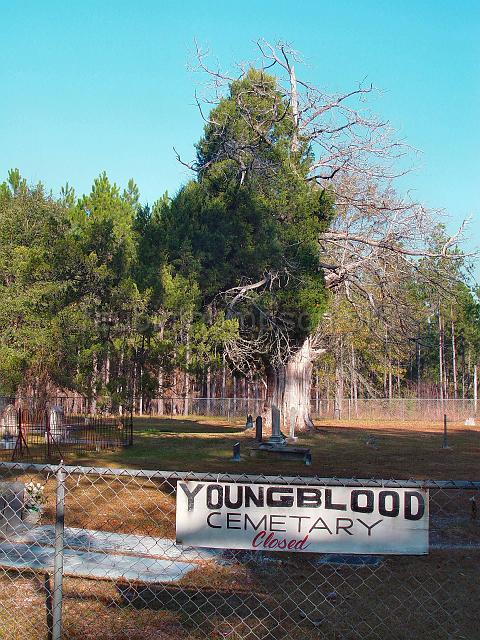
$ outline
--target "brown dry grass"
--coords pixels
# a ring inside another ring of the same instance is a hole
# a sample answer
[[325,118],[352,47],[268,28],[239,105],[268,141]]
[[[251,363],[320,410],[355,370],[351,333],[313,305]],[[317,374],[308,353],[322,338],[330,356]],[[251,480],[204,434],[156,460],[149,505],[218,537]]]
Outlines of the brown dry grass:
[[[478,577],[478,553],[437,552],[427,557],[389,557],[378,567],[353,568],[347,565],[321,565],[293,556],[282,558],[280,562],[253,563],[239,555],[238,562],[231,567],[211,566],[190,574],[181,583],[149,586],[66,578],[64,582],[64,604],[65,638],[72,640],[185,640],[233,638],[237,640],[312,640],[320,638],[351,640],[370,640],[381,638],[385,640],[478,638],[478,615],[476,604],[480,596]],[[41,580],[33,576],[11,574],[0,578],[0,629],[9,640],[42,640],[45,636],[45,591]],[[5,613],[15,607],[16,617]]]
[[[469,551],[434,551],[427,557],[388,557],[379,568],[319,565],[314,558],[277,554],[277,561],[254,562],[244,554],[234,554],[234,563],[226,566],[204,563],[178,583],[152,587],[65,577],[65,637],[72,640],[195,640],[199,638],[239,640],[316,640],[320,638],[351,640],[406,640],[411,638],[452,639],[479,638],[476,605],[480,597],[478,577],[479,549]],[[437,424],[319,423],[315,433],[302,436],[298,443],[312,448],[313,466],[276,459],[260,459],[247,456],[253,433],[245,433],[239,424],[227,424],[220,420],[164,420],[136,419],[134,447],[78,458],[75,462],[98,466],[267,474],[400,478],[479,479],[480,430],[450,424],[450,449],[442,449],[442,426]],[[174,537],[175,504],[173,483],[158,480],[82,478],[73,475],[67,478],[67,526],[167,537]],[[0,572],[0,638],[12,640],[43,640],[46,631],[45,590],[42,577],[26,573]],[[448,518],[446,539],[455,542],[480,539],[479,522],[469,520],[469,494],[437,493],[430,496],[434,507]],[[54,522],[54,479],[48,479],[46,490],[48,501],[42,522]],[[242,462],[231,463],[231,448],[235,441],[242,442]],[[374,434],[375,447],[365,443]]]

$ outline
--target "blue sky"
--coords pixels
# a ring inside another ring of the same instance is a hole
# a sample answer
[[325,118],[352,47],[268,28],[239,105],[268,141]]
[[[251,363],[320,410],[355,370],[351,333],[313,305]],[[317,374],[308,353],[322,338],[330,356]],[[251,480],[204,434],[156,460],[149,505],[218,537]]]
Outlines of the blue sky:
[[309,65],[306,74],[310,80],[332,91],[347,89],[365,77],[384,92],[373,105],[412,146],[422,151],[416,171],[401,183],[427,205],[446,209],[451,214],[450,228],[467,216],[474,216],[470,228],[471,244],[480,244],[480,183],[478,153],[480,146],[480,2],[471,0],[324,1],[246,0],[236,3],[207,0],[192,2],[78,0],[64,1],[0,0],[0,87],[0,176],[5,176],[9,168],[17,166],[30,181],[41,180],[56,193],[67,180],[81,193],[88,191],[95,176],[103,170],[121,186],[132,176],[139,186],[143,201],[152,202],[166,190],[173,194],[188,175],[175,159],[173,145],[186,157],[193,157],[193,143],[201,136],[202,122],[193,101],[194,88],[201,78],[187,69],[195,38],[228,67],[234,61],[252,59],[256,54],[254,43],[260,36],[272,41],[287,40],[302,52]]

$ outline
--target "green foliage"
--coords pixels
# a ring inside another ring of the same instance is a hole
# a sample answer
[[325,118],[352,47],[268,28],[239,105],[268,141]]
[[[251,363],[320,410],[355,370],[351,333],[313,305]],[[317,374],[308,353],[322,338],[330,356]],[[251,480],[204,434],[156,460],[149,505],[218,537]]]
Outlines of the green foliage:
[[[326,297],[318,247],[318,237],[328,224],[333,214],[332,197],[306,180],[310,168],[311,156],[307,147],[302,141],[292,150],[293,125],[289,106],[284,101],[274,78],[251,68],[242,80],[232,83],[229,94],[211,113],[203,137],[197,145],[199,177],[185,186],[173,201],[167,215],[163,217],[165,256],[184,275],[193,275],[199,283],[203,307],[220,307],[222,293],[246,283],[256,283],[269,274],[268,285],[254,290],[247,300],[238,303],[234,312],[256,318],[244,331],[244,337],[253,340],[265,329],[265,320],[271,331],[277,326],[288,327],[289,347],[299,345],[318,323],[325,305]],[[275,354],[263,353],[264,361]]]
[[62,267],[54,257],[57,249],[64,241],[64,235],[68,230],[68,222],[63,209],[42,191],[41,186],[29,189],[17,170],[10,172],[8,180],[0,186],[0,378],[2,391],[12,393],[23,383],[43,379],[51,372],[58,373],[61,357],[58,342],[58,328],[51,320],[62,306],[68,286]]
[[[31,187],[15,168],[0,186],[0,392],[13,393],[20,388],[38,392],[52,386],[78,391],[106,406],[126,406],[133,394],[149,398],[183,378],[200,377],[224,364],[226,350],[241,344],[240,353],[260,376],[298,346],[318,327],[329,304],[331,323],[325,334],[342,352],[343,366],[351,358],[352,381],[374,391],[386,383],[386,375],[415,379],[418,362],[428,379],[438,377],[439,316],[443,320],[446,369],[455,354],[467,386],[472,364],[480,361],[480,305],[478,295],[469,287],[462,260],[451,262],[451,278],[443,292],[425,285],[438,269],[440,258],[417,261],[407,282],[399,282],[396,291],[408,304],[415,329],[409,341],[386,340],[383,319],[367,312],[360,319],[351,306],[327,299],[318,239],[335,214],[333,195],[309,179],[314,155],[306,142],[295,130],[292,112],[273,76],[252,68],[239,80],[231,83],[229,94],[212,110],[196,150],[198,174],[171,199],[166,193],[151,206],[141,205],[138,187],[131,179],[124,190],[110,181],[105,172],[95,179],[90,192],[78,198],[68,182],[55,200],[40,184]],[[432,254],[445,243],[445,230],[440,226],[432,232]],[[336,361],[324,359],[326,379],[333,383]],[[395,315],[394,300],[388,313]],[[242,366],[241,357],[231,364]],[[421,345],[420,359],[415,351]]]

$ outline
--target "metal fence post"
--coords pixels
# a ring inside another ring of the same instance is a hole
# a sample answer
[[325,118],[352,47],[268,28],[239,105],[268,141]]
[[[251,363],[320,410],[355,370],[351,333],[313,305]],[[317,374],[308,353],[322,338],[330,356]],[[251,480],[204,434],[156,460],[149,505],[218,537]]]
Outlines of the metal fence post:
[[448,415],[444,414],[444,428],[443,443],[442,448],[446,449],[449,448],[448,444],[448,440],[447,421],[447,416]]
[[61,461],[56,474],[56,510],[55,533],[54,560],[53,585],[52,622],[52,640],[61,640],[62,634],[62,611],[63,589],[63,571],[64,549],[64,512],[65,490],[65,471],[63,467],[63,461]]

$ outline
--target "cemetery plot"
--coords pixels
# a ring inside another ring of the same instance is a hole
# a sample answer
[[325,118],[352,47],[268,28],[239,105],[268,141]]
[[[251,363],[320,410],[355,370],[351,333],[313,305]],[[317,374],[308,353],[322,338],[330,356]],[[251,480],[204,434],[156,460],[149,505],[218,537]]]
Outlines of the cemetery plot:
[[112,450],[132,444],[132,423],[128,416],[112,416],[72,413],[66,412],[62,406],[52,403],[39,405],[29,401],[23,401],[16,404],[10,403],[6,405],[0,415],[0,460],[24,460],[42,462],[65,460],[88,451]]

